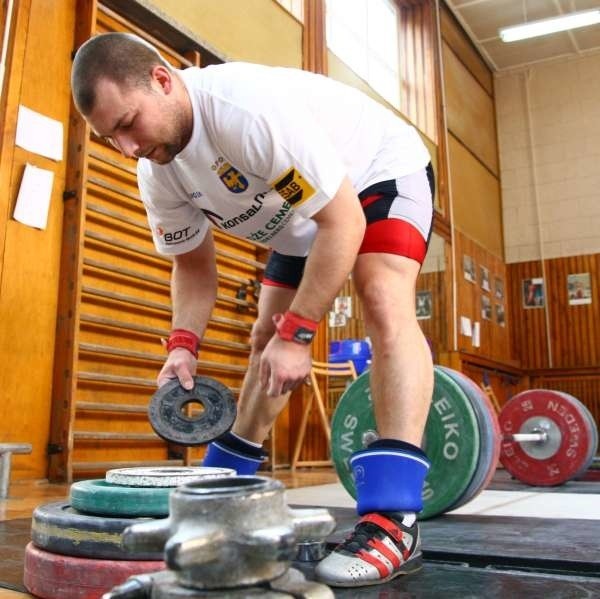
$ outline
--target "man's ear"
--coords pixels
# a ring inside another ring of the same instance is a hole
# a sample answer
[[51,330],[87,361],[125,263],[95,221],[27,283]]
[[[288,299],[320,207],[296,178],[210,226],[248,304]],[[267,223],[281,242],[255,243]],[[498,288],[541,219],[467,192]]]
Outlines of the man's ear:
[[163,65],[157,65],[152,68],[151,73],[152,81],[156,83],[163,91],[165,95],[171,93],[173,86],[173,79],[171,71]]

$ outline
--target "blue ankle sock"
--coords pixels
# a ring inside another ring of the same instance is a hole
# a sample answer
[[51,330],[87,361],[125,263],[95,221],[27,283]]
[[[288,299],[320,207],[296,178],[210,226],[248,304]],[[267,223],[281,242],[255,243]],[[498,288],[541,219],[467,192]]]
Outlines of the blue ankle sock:
[[250,475],[255,474],[261,463],[265,460],[267,455],[263,450],[261,445],[246,440],[231,432],[228,432],[209,444],[203,462],[203,466],[208,467],[217,467],[234,469],[238,475]]
[[360,516],[372,512],[419,512],[423,509],[422,496],[423,483],[429,469],[430,463],[423,451],[417,447],[401,441],[383,439],[370,444],[368,448],[355,452],[349,461],[354,475],[357,497],[357,510]]

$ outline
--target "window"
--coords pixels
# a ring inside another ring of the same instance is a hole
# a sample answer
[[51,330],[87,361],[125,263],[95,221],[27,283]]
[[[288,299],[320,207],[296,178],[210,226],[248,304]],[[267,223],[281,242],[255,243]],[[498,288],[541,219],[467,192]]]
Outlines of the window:
[[282,6],[296,18],[301,22],[303,22],[303,8],[304,0],[276,0]]
[[398,37],[399,33],[398,20],[398,10],[392,0],[327,0],[327,43],[329,48],[358,75],[396,108],[400,108],[400,85]]

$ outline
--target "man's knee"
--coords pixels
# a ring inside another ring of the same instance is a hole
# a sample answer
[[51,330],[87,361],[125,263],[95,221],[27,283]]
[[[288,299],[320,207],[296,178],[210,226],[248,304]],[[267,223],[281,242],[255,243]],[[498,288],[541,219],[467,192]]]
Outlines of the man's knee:
[[416,321],[414,292],[412,285],[395,285],[391,280],[371,279],[360,291],[365,319],[372,334],[376,334],[382,341],[387,337],[394,339],[400,331]]

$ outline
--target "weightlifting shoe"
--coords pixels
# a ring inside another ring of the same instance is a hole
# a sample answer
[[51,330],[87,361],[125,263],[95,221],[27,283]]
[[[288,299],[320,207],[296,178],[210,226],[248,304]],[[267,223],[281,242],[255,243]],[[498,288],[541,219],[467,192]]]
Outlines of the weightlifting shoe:
[[322,582],[334,587],[355,587],[379,584],[390,580],[400,575],[412,573],[422,568],[422,553],[420,547],[420,534],[415,514],[389,514],[371,513],[362,516],[350,536],[338,546],[323,560],[316,566],[316,576]]

